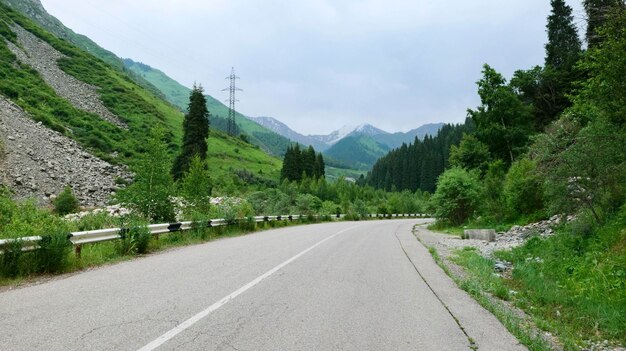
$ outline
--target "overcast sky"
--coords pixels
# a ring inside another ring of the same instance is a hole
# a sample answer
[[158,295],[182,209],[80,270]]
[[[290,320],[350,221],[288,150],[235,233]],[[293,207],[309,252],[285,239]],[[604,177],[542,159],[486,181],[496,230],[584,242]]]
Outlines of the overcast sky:
[[[86,35],[103,47],[120,56],[143,62],[159,69],[186,86],[200,82],[208,94],[223,101],[229,95],[221,90],[229,84],[225,79],[233,65],[240,79],[237,110],[249,116],[273,116],[303,134],[326,134],[345,125],[368,123],[391,132],[406,131],[431,122],[463,122],[467,108],[474,108],[479,103],[475,83],[480,77],[482,63],[488,63],[509,78],[515,70],[543,64],[546,19],[550,11],[549,0],[285,0],[42,0],[44,7],[74,31]],[[584,13],[579,1],[568,1],[580,26]]]

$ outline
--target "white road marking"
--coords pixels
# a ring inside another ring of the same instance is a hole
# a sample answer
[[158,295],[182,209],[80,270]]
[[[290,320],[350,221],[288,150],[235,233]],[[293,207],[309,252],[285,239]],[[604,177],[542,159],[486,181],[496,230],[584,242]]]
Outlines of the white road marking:
[[344,229],[320,241],[280,264],[238,289],[232,293],[213,304],[207,308],[188,319],[141,348],[137,351],[151,351],[157,348],[183,331],[187,329],[216,310],[259,283],[263,280],[318,246],[340,234],[353,229],[362,225],[362,224]]

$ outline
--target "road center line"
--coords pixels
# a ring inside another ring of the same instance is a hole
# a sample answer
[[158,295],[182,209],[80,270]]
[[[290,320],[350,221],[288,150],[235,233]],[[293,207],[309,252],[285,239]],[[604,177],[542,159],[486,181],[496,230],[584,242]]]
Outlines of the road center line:
[[151,351],[157,348],[183,331],[187,329],[216,310],[259,283],[263,280],[289,264],[313,249],[330,240],[336,236],[350,230],[363,225],[362,223],[342,230],[320,241],[273,268],[215,303],[188,319],[141,348],[137,351]]

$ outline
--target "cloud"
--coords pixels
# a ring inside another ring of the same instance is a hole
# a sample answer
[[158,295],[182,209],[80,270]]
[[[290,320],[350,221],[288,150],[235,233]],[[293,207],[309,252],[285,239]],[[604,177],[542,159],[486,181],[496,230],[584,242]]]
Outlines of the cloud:
[[162,70],[185,85],[201,82],[208,93],[221,100],[226,97],[221,90],[227,83],[224,79],[233,65],[241,78],[240,111],[251,116],[263,115],[276,117],[302,133],[326,133],[345,124],[371,123],[391,131],[412,129],[422,124],[436,121],[459,122],[464,121],[466,109],[478,105],[475,83],[479,78],[482,64],[487,62],[509,77],[516,69],[529,68],[543,62],[546,18],[549,13],[549,2],[544,0],[453,0],[443,1],[421,0],[301,0],[297,1],[275,0],[189,0],[183,1],[149,0],[121,1],[43,0],[44,6],[70,27],[87,35],[103,46],[121,56],[142,61]]

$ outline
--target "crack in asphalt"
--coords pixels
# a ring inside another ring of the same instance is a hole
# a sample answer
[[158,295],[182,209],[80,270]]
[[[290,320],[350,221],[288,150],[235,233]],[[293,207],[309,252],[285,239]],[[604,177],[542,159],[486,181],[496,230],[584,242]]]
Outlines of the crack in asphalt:
[[398,242],[400,247],[404,253],[406,258],[411,264],[421,279],[427,286],[453,319],[463,333],[467,337],[469,344],[469,350],[478,350],[478,345],[475,343],[473,338],[469,335],[465,329],[461,324],[458,318],[454,315],[450,309],[439,296],[432,287],[422,274],[413,261],[412,261],[398,236],[399,225],[395,230],[394,235]]

